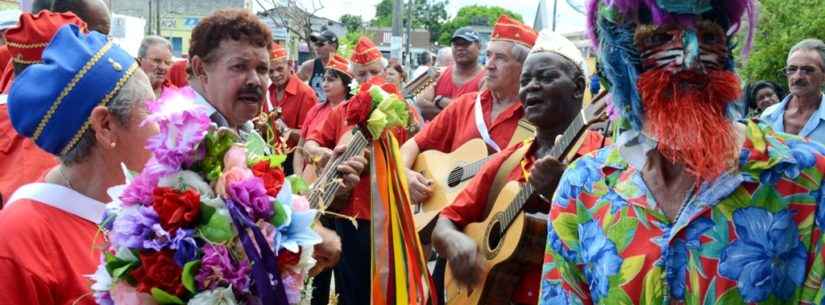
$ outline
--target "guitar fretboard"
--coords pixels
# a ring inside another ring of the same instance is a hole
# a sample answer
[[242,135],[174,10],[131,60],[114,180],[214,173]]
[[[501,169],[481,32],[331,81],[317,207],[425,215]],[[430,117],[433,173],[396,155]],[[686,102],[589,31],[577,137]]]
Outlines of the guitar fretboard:
[[[577,116],[568,127],[563,134],[561,139],[551,149],[548,155],[558,160],[565,156],[572,148],[579,136],[586,130],[587,124],[583,116]],[[522,210],[534,191],[534,187],[528,181],[520,190],[504,212],[501,221],[503,232],[511,225],[515,218]]]
[[311,185],[308,198],[311,208],[317,209],[321,206],[325,207],[329,205],[340,188],[338,181],[341,176],[336,167],[343,162],[361,153],[363,149],[369,145],[369,140],[365,137],[360,129],[357,128],[353,130],[352,140],[345,151],[340,156],[328,163],[320,177]]

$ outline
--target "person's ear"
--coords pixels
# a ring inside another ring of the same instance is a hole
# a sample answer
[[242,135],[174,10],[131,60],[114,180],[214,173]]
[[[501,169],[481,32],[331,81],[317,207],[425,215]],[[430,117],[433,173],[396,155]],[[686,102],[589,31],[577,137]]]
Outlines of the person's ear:
[[583,99],[584,92],[586,88],[586,82],[584,77],[582,73],[577,73],[574,82],[576,86],[576,91],[575,89],[574,96],[575,100],[580,101],[584,100]]
[[203,82],[206,82],[208,79],[206,71],[206,64],[201,57],[196,55],[190,61],[191,69],[195,76],[197,78]]
[[97,106],[92,111],[89,118],[90,126],[95,133],[96,142],[101,148],[110,149],[116,147],[117,137],[114,129],[118,123],[112,114],[106,106]]

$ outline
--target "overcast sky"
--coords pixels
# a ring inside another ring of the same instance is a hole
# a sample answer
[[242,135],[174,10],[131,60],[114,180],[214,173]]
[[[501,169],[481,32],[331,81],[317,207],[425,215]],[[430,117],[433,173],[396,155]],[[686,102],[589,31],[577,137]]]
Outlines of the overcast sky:
[[[347,14],[360,15],[365,21],[370,20],[374,17],[376,4],[381,0],[298,0],[307,9],[311,11],[315,8],[322,7],[318,15],[338,21],[341,15]],[[522,15],[523,20],[532,27],[538,5],[540,0],[527,0],[523,1],[517,0],[450,0],[447,9],[450,18],[455,15],[461,7],[475,4],[492,6],[492,5],[504,7]],[[566,0],[558,0],[558,19],[557,28],[561,33],[583,29],[585,24],[585,17],[569,6]],[[550,17],[553,4],[553,0],[547,0],[548,17]],[[264,3],[271,3],[272,0],[252,0]],[[569,0],[575,3],[583,3],[583,0]]]

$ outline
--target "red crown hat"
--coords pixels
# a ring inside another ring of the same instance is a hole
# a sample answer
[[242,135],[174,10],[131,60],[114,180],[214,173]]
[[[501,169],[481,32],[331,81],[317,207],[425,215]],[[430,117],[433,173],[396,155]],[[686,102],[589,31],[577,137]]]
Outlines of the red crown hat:
[[376,60],[380,60],[383,56],[379,49],[375,45],[370,39],[362,35],[358,40],[353,53],[350,59],[353,62],[357,64],[364,65],[370,64],[376,61]]
[[286,60],[288,56],[287,52],[280,44],[276,43],[272,43],[272,48],[270,52],[270,61],[277,61]]
[[45,10],[36,14],[26,13],[21,14],[17,26],[8,30],[5,34],[7,48],[13,61],[17,63],[28,64],[38,63],[42,61],[42,52],[52,39],[56,32],[63,26],[69,24],[74,24],[78,26],[83,33],[87,32],[87,25],[81,19],[71,12],[58,13]]
[[326,68],[336,70],[345,74],[352,78],[354,76],[348,71],[349,65],[349,61],[344,57],[338,54],[333,54],[329,59],[326,64]]
[[532,48],[537,38],[538,34],[533,29],[506,15],[502,15],[497,21],[495,25],[490,39],[494,41],[497,40],[510,41],[524,45],[528,48]]

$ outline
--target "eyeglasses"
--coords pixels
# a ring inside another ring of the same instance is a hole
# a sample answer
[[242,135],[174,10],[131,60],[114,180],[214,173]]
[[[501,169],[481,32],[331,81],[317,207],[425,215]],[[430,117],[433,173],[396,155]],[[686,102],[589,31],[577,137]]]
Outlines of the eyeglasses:
[[314,42],[313,45],[318,48],[322,47],[326,45],[326,42]]
[[786,67],[782,70],[786,76],[790,76],[795,75],[797,71],[800,72],[801,76],[806,76],[812,74],[817,71],[817,68],[813,66],[799,66],[791,65],[787,67]]

